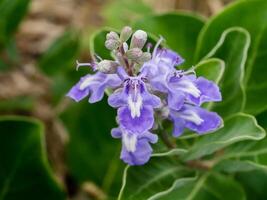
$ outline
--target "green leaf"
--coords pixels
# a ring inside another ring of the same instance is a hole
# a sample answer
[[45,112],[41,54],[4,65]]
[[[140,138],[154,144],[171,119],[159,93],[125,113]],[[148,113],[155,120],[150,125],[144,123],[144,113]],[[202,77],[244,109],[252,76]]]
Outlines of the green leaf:
[[43,72],[51,76],[52,75],[61,74],[69,70],[70,70],[74,69],[75,65],[75,61],[77,58],[79,52],[80,42],[77,34],[72,31],[67,31],[69,32],[66,32],[52,43],[52,44],[46,51],[39,61],[39,66]]
[[107,99],[105,97],[101,102],[94,104],[88,104],[87,98],[80,103],[72,103],[61,116],[66,127],[70,135],[70,141],[67,147],[67,161],[70,172],[79,183],[86,181],[93,181],[107,192],[110,190],[111,195],[117,194],[117,191],[120,184],[121,174],[119,170],[122,166],[122,162],[119,157],[121,145],[120,140],[111,137],[111,129],[117,127],[115,120],[115,110],[106,104]]
[[165,191],[157,194],[148,200],[168,200],[172,199],[179,200],[221,200],[225,199],[230,200],[239,200],[246,199],[245,194],[243,190],[239,184],[231,178],[229,177],[214,173],[206,173],[204,174],[196,180],[196,178],[183,178],[179,179],[174,183],[172,187]]
[[251,34],[251,47],[247,58],[245,79],[247,96],[247,100],[244,111],[253,114],[257,114],[267,109],[267,96],[265,94],[267,90],[267,80],[266,82],[267,71],[266,64],[267,66],[266,56],[267,42],[266,44],[267,36],[267,0],[255,0],[253,1],[238,1],[230,5],[219,14],[211,19],[202,30],[198,39],[198,45],[196,55],[197,60],[198,60],[207,54],[217,42],[225,29],[235,26],[239,26],[245,28]]
[[196,65],[195,70],[197,74],[197,76],[202,76],[208,79],[209,80],[213,81],[218,84],[221,80],[225,70],[225,64],[223,60],[215,58],[211,58],[200,62],[200,63]]
[[227,118],[224,122],[224,127],[213,133],[205,135],[199,138],[200,139],[196,142],[194,144],[187,154],[185,154],[185,160],[191,160],[199,158],[204,156],[209,155],[216,151],[221,149],[234,143],[246,140],[262,140],[265,136],[265,131],[258,125],[256,120],[253,116],[241,113],[239,113]]
[[225,70],[220,87],[222,94],[223,99],[221,102],[217,103],[214,109],[217,112],[222,116],[226,116],[240,111],[243,109],[245,103],[244,80],[244,72],[245,64],[247,57],[248,50],[250,43],[250,37],[248,32],[241,28],[235,27],[226,30],[222,33],[221,37],[217,43],[214,47],[204,58],[215,57],[219,58],[225,61]]
[[0,120],[0,158],[1,162],[0,169],[0,200],[15,200],[19,199],[36,200],[45,200],[49,199],[54,200],[64,200],[64,195],[62,190],[59,186],[54,177],[48,163],[45,147],[44,129],[41,123],[38,121],[27,118],[19,117],[2,117]]
[[[213,81],[218,84],[219,84],[223,76],[225,68],[225,64],[224,61],[216,58],[212,58],[200,62],[200,63],[196,65],[195,69],[197,76],[202,76],[208,79],[209,80]],[[207,103],[203,106],[206,108],[210,110],[214,104],[212,101],[211,103]]]
[[111,59],[111,55],[109,50],[105,47],[106,34],[111,31],[113,31],[117,32],[117,30],[108,28],[104,28],[94,33],[90,38],[90,53],[92,58],[96,57],[95,56],[95,55],[99,56],[104,59]]
[[127,166],[124,171],[123,184],[118,199],[121,200],[123,199],[132,200],[138,199],[139,200],[147,199],[152,196],[171,187],[174,181],[185,176],[192,174],[191,172],[181,165],[179,165],[176,155],[177,156],[185,153],[185,150],[181,149],[176,149],[169,152],[160,154],[154,154],[146,165],[140,166]]
[[266,199],[267,181],[267,171],[255,170],[254,171],[238,173],[236,174],[236,178],[242,185],[242,186],[246,192],[247,199],[249,200],[253,200],[255,199],[260,200],[264,200]]
[[16,31],[19,24],[27,12],[30,1],[31,0],[0,0],[0,49],[2,48],[14,33]]
[[136,29],[141,29],[146,31],[155,35],[162,35],[166,40],[168,46],[172,49],[179,53],[186,61],[186,66],[191,66],[193,63],[193,58],[196,47],[196,40],[199,33],[204,24],[204,19],[201,17],[194,14],[185,13],[179,12],[175,13],[170,13],[157,16],[152,16],[146,17],[134,23],[133,27]]
[[215,173],[204,173],[199,176],[198,175],[192,176],[195,172],[185,167],[177,162],[177,155],[182,155],[187,151],[180,149],[174,149],[172,151],[160,154],[154,154],[149,162],[143,166],[128,166],[125,168],[122,188],[118,198],[118,200],[124,200],[122,199],[133,200],[137,199],[140,200],[144,199],[153,200],[167,200],[171,199],[180,200],[192,200],[196,199],[201,200],[216,200],[222,199],[237,200],[245,199],[245,195],[239,184],[229,177]]
[[143,17],[152,13],[153,11],[151,7],[149,5],[145,4],[143,0],[116,0],[112,1],[108,2],[110,3],[105,3],[104,10],[103,8],[102,15],[103,15],[105,20],[105,24],[108,26],[119,28],[123,27],[123,26],[131,24],[133,21],[141,17]]

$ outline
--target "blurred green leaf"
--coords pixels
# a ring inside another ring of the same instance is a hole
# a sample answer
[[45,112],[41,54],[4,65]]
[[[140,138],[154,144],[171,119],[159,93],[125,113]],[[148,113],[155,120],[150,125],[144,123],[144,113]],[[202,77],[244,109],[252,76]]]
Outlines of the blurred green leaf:
[[134,23],[133,27],[136,29],[142,29],[157,36],[162,35],[166,40],[167,45],[172,49],[179,53],[186,61],[186,66],[191,66],[193,63],[193,58],[196,47],[196,43],[197,37],[200,31],[204,24],[204,19],[199,16],[193,14],[177,12],[178,13],[171,13],[165,14],[158,16],[152,16],[146,17]]
[[214,47],[204,58],[215,57],[222,59],[225,63],[225,72],[222,78],[222,83],[221,81],[220,87],[222,94],[223,100],[220,102],[215,104],[214,110],[222,116],[226,116],[240,111],[243,109],[245,103],[244,82],[245,63],[247,58],[248,49],[250,44],[250,38],[249,34],[246,30],[242,28],[235,27],[226,30],[222,33],[221,37],[217,43]]
[[209,155],[216,151],[232,144],[238,142],[245,140],[262,140],[265,136],[265,131],[258,125],[256,120],[253,116],[245,114],[239,113],[227,118],[224,122],[224,127],[213,133],[202,136],[195,143],[191,148],[187,154],[185,154],[185,160],[191,160],[199,158],[204,156]]
[[228,28],[235,26],[239,26],[245,28],[251,34],[251,47],[249,51],[246,66],[245,80],[246,84],[247,100],[245,107],[245,112],[257,114],[267,109],[267,96],[265,95],[267,90],[267,80],[266,82],[267,71],[266,64],[267,66],[266,56],[267,42],[266,44],[267,36],[267,0],[255,0],[253,1],[237,1],[226,8],[219,14],[211,19],[204,27],[198,39],[198,46],[196,56],[198,60],[205,56],[213,47],[217,42],[224,31]]
[[18,97],[10,98],[6,100],[0,100],[0,110],[3,111],[9,111],[22,110],[27,111],[31,110],[34,106],[34,98],[29,96],[20,96]]
[[111,194],[117,194],[118,187],[120,186],[121,172],[117,170],[120,169],[123,164],[119,158],[120,148],[120,141],[112,138],[110,133],[112,128],[116,127],[115,118],[115,110],[108,106],[105,98],[101,102],[91,105],[85,100],[79,103],[72,103],[62,115],[63,121],[70,135],[70,141],[67,147],[67,162],[71,173],[78,182],[89,181],[94,181],[97,185],[105,187],[106,193],[111,188]]
[[57,39],[55,41],[46,51],[43,55],[39,61],[39,66],[44,73],[51,76],[56,74],[65,73],[66,71],[73,70],[75,66],[75,61],[77,58],[79,52],[80,42],[78,36],[78,34],[72,31],[67,31],[61,36]]
[[30,1],[31,0],[0,0],[0,49],[8,42],[13,33],[16,31],[19,24],[27,12]]
[[154,11],[146,4],[145,4],[143,0],[113,0],[106,4],[103,9],[102,13],[104,17],[106,26],[111,26],[117,28],[122,28],[123,26],[131,24],[134,20],[152,13]]
[[94,58],[96,54],[98,56],[99,56],[104,59],[111,59],[110,51],[105,47],[106,34],[111,31],[113,31],[117,32],[116,30],[107,28],[104,28],[94,33],[90,38],[90,49],[91,57]]
[[60,200],[65,198],[62,190],[59,186],[54,177],[50,168],[46,157],[44,132],[42,124],[38,121],[27,118],[17,117],[0,117],[0,158],[1,162],[0,169],[0,199],[5,200],[18,200],[16,199],[39,200]]
[[241,183],[246,193],[247,199],[248,200],[266,200],[267,193],[266,195],[267,187],[267,173],[266,171],[254,170],[254,171],[239,173],[236,175],[236,179]]

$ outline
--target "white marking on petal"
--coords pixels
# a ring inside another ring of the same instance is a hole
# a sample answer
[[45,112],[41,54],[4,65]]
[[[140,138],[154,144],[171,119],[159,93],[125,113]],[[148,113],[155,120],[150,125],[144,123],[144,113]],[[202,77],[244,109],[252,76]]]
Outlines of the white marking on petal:
[[131,113],[131,117],[133,118],[138,117],[140,117],[141,113],[142,104],[143,102],[142,98],[140,94],[136,94],[136,96],[135,94],[136,98],[134,101],[133,98],[130,94],[128,97],[128,105],[130,109]]
[[96,81],[94,76],[90,76],[86,78],[83,78],[85,79],[81,81],[83,82],[81,83],[79,88],[80,90],[84,90],[86,88],[90,85],[91,85],[96,82]]
[[188,110],[184,111],[184,112],[180,114],[180,117],[197,125],[199,125],[203,122],[205,121],[201,118],[199,116],[197,113],[191,110]]
[[136,150],[137,139],[137,135],[133,134],[132,135],[125,133],[123,133],[122,137],[123,143],[125,147],[128,152],[135,152]]
[[179,82],[179,86],[182,88],[178,88],[181,90],[192,95],[193,96],[197,98],[199,97],[201,93],[199,89],[189,80],[182,80]]

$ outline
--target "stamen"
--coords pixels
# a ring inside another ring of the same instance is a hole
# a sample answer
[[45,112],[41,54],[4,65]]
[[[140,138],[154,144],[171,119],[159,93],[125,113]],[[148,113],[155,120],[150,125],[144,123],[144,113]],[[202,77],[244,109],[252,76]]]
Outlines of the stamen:
[[151,43],[148,43],[146,46],[148,54],[149,52],[150,54],[150,51],[153,46]]
[[94,57],[97,59],[99,60],[97,61],[102,61],[103,60],[99,55],[95,54],[94,53]]
[[91,63],[80,63],[78,62],[80,61],[76,60],[76,71],[78,71],[81,66],[86,66],[93,67]]
[[157,51],[157,50],[164,39],[161,35],[160,38],[156,44],[153,51],[152,57],[155,58]]

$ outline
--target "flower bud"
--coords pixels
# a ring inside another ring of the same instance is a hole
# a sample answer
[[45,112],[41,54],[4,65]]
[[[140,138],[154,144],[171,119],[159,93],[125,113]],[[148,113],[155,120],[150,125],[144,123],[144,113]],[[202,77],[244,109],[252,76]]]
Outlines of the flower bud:
[[130,48],[138,48],[142,49],[144,46],[147,40],[147,33],[142,30],[137,30],[133,35],[131,41]]
[[145,52],[145,54],[144,52],[138,60],[139,63],[144,63],[149,61],[150,59],[151,61],[151,53],[147,52]]
[[120,36],[120,40],[123,42],[125,42],[131,37],[132,33],[132,28],[128,26],[125,26],[122,30]]
[[109,32],[106,36],[106,40],[119,40],[119,37],[117,33],[113,31]]
[[108,60],[104,60],[100,61],[97,65],[97,69],[101,72],[106,73],[114,73],[116,72],[116,68],[120,65],[117,62]]
[[137,48],[133,48],[129,50],[126,52],[126,55],[128,59],[136,61],[137,60],[141,57],[143,53],[141,49]]
[[110,50],[114,50],[118,48],[120,45],[120,44],[119,40],[118,40],[109,39],[105,41],[105,47]]

